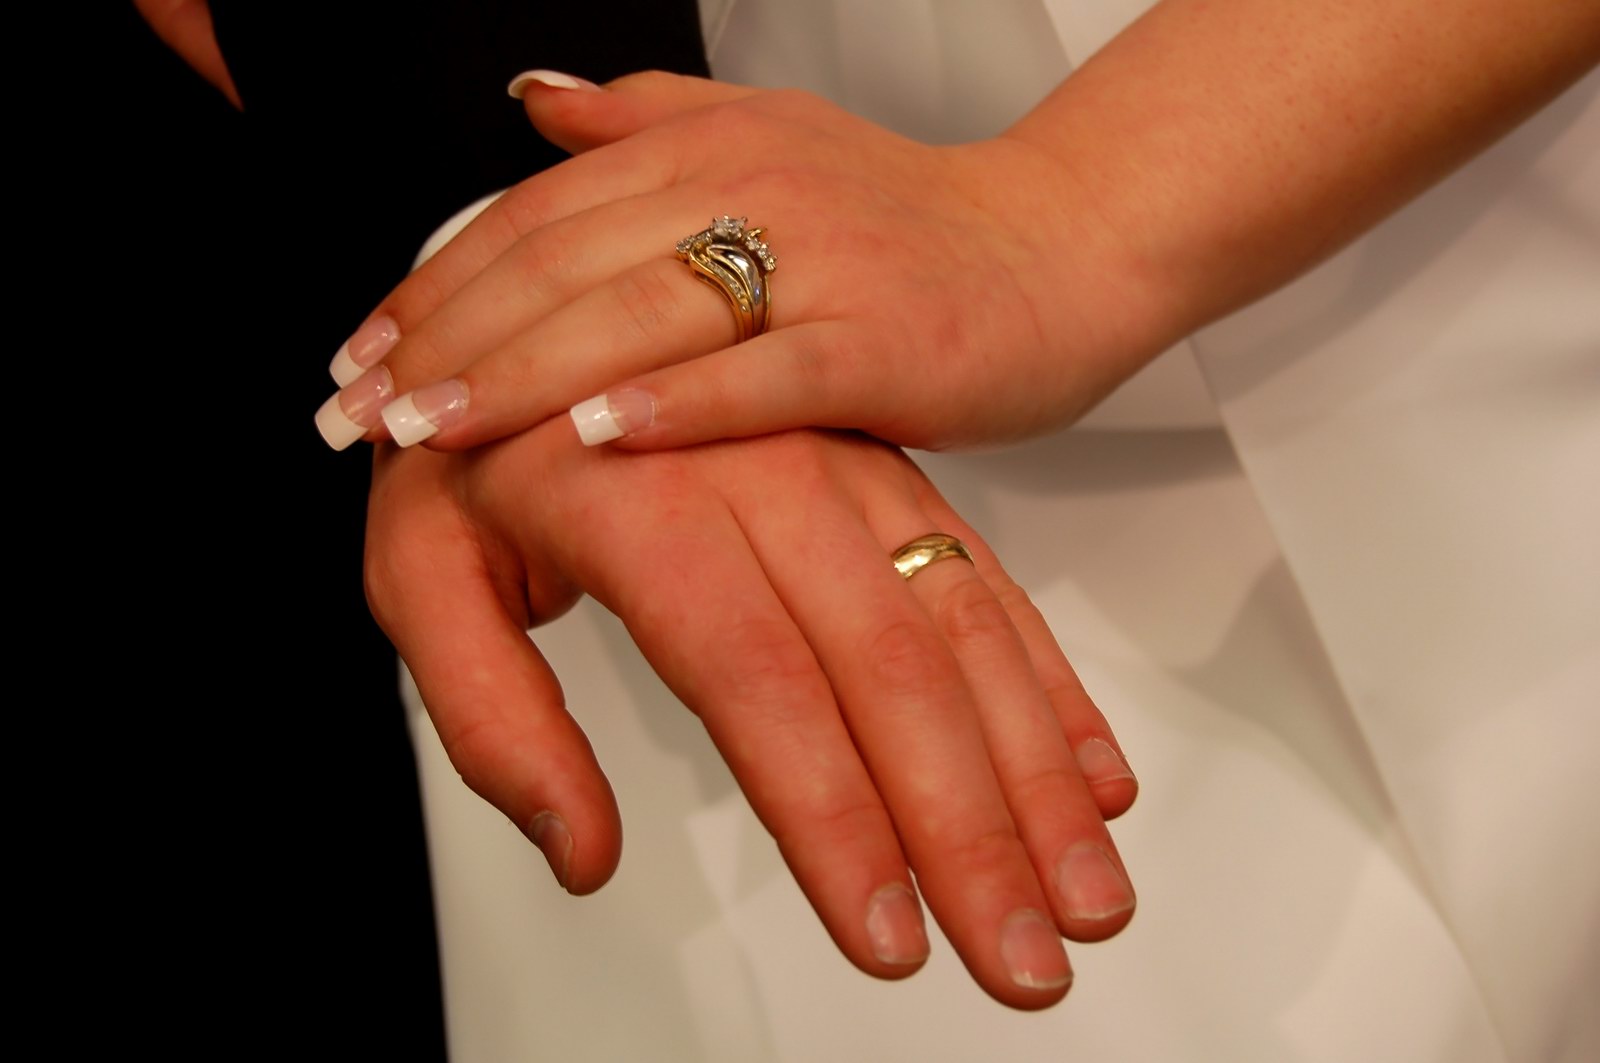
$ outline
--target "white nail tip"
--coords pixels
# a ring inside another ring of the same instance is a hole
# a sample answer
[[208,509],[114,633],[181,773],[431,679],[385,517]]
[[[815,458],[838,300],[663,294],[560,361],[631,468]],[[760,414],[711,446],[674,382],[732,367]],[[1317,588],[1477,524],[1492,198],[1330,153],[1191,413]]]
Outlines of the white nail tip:
[[402,447],[413,446],[433,436],[439,429],[420,413],[416,405],[413,393],[407,393],[383,408],[381,416],[395,442]]
[[566,89],[580,89],[584,85],[575,78],[559,72],[547,70],[525,71],[512,79],[507,88],[508,95],[516,99],[522,99],[527,87],[535,82],[552,87]]
[[340,388],[348,386],[361,376],[365,371],[351,356],[348,342],[341,346],[329,366],[330,374]]
[[617,424],[606,397],[601,395],[571,407],[570,414],[583,444],[590,447],[616,440],[625,434]]
[[343,451],[366,435],[368,429],[349,419],[344,413],[335,393],[320,407],[315,416],[315,422],[319,432],[327,444],[336,451]]

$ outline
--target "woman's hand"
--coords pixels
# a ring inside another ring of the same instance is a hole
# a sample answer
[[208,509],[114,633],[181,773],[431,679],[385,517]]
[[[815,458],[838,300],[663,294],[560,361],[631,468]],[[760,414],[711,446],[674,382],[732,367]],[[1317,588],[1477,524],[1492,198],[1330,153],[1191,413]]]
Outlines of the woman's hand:
[[[925,448],[1020,437],[1071,418],[1095,402],[1129,371],[1114,355],[1130,347],[1117,322],[1138,319],[1106,282],[1114,271],[1073,272],[1115,247],[1091,218],[1070,215],[1071,192],[1045,154],[1008,140],[940,149],[905,140],[807,94],[761,92],[666,74],[641,74],[599,88],[528,84],[525,105],[542,133],[580,156],[514,187],[385,300],[333,367],[343,383],[383,357],[383,366],[343,398],[343,444],[377,423],[378,410],[355,401],[383,384],[382,401],[402,395],[384,414],[402,442],[455,451],[515,433],[608,389],[628,397],[610,404],[632,444],[653,447],[809,425],[858,428],[898,443]],[[776,254],[771,332],[737,346],[731,307],[675,256],[675,243],[725,212],[748,216]]]
[[[904,445],[928,447],[1012,439],[1074,418],[1171,341],[1285,283],[1381,219],[1537,109],[1600,59],[1600,6],[1585,0],[1162,0],[1000,138],[942,149],[906,141],[806,94],[758,92],[659,74],[625,78],[601,90],[560,74],[520,80],[533,124],[579,157],[521,184],[380,306],[339,364],[339,377],[384,355],[383,336],[402,336],[379,376],[327,410],[330,441],[347,444],[376,422],[376,381],[409,395],[385,414],[404,441],[455,450],[509,434],[583,400],[592,440],[621,434],[623,446],[650,449],[806,425],[855,427]],[[674,242],[727,212],[763,227],[778,259],[770,333],[737,346],[729,307],[673,257]]]
[[[563,612],[584,589],[621,617],[650,663],[704,724],[840,949],[863,971],[888,979],[912,974],[926,958],[919,892],[979,984],[1011,1007],[1044,1008],[1064,995],[1071,973],[1057,933],[1093,941],[1115,934],[1130,919],[1135,898],[1103,820],[1131,804],[1137,787],[1109,731],[1036,611],[975,534],[904,455],[860,436],[810,432],[647,455],[582,449],[558,420],[496,446],[461,455],[379,448],[370,507],[366,578],[371,606],[411,669],[450,757],[466,782],[530,834],[567,890],[588,893],[608,879],[619,857],[620,827],[612,794],[577,723],[565,712],[558,682],[523,630]],[[977,562],[941,561],[907,581],[888,562],[895,547],[937,529],[964,539]]]

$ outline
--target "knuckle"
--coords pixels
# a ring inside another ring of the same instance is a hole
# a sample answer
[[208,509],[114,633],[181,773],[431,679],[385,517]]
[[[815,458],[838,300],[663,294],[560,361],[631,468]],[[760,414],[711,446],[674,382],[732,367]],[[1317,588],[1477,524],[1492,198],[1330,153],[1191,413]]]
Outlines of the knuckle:
[[845,394],[860,393],[852,379],[855,375],[847,344],[829,330],[812,330],[809,334],[791,341],[789,348],[790,368],[788,387],[826,406],[832,404],[832,398],[841,391]]
[[817,93],[797,88],[782,88],[763,93],[758,99],[762,108],[772,113],[789,119],[802,121],[810,119],[821,111],[837,109]]
[[722,142],[743,145],[748,148],[755,145],[756,138],[763,138],[769,134],[772,119],[753,101],[760,100],[760,96],[727,101],[704,108],[695,114],[694,119],[699,127]]
[[[1084,701],[1087,696],[1081,681],[1061,653],[1030,653],[1038,677],[1050,702],[1058,707],[1068,703]],[[1037,637],[1054,641],[1054,637],[1042,613],[1023,588],[1002,572],[996,581],[994,592],[1020,635],[1025,624],[1033,627]]]
[[[451,764],[467,787],[484,799],[496,804],[496,795],[492,782],[494,775],[492,765],[494,749],[493,732],[485,718],[479,717],[446,727],[438,727],[440,740]],[[501,808],[508,813],[512,810]]]
[[440,277],[438,269],[424,265],[402,281],[378,309],[392,316],[404,327],[423,319],[446,300],[449,293]]
[[550,191],[550,182],[541,174],[535,174],[512,187],[486,212],[483,224],[497,226],[500,230],[493,235],[502,243],[509,244],[544,227],[557,215],[558,209]]
[[1025,815],[1032,809],[1055,811],[1065,807],[1071,795],[1086,792],[1081,775],[1074,769],[1058,764],[1037,769],[1014,781],[1008,787],[1011,805]]
[[636,338],[648,338],[657,336],[682,314],[682,300],[675,282],[680,279],[657,266],[625,272],[615,280],[612,290],[629,329]]
[[[819,192],[819,182],[815,173],[805,165],[786,162],[751,174],[741,183],[745,185],[743,191],[754,203],[783,204],[791,211],[808,209],[814,206]],[[759,133],[752,131],[746,134],[748,140],[758,139]],[[781,257],[782,248],[778,248]]]
[[788,625],[772,619],[760,618],[740,621],[725,633],[726,664],[721,670],[722,694],[743,710],[757,710],[770,717],[785,714],[792,706],[798,706],[805,695],[815,692],[822,674],[809,648]]
[[947,688],[959,680],[946,659],[947,649],[936,631],[929,625],[908,618],[889,623],[870,638],[867,645],[867,655],[872,677],[882,689],[899,696],[926,696]]
[[397,394],[454,371],[463,359],[452,350],[462,345],[460,339],[452,335],[449,326],[433,318],[420,329],[405,337],[395,353],[385,360],[393,375],[393,384]]
[[680,75],[673,74],[659,69],[649,69],[624,75],[610,82],[609,87],[614,91],[621,89],[628,89],[637,91],[644,95],[658,94],[671,88],[681,79]]
[[784,829],[783,835],[777,838],[780,847],[787,851],[801,844],[820,843],[833,852],[860,852],[879,845],[884,839],[893,837],[893,826],[883,805],[877,799],[841,794],[830,794],[810,802],[795,825]]
[[566,226],[556,225],[540,233],[537,238],[521,238],[514,244],[518,291],[525,299],[534,300],[542,296],[562,294],[573,277],[582,274],[585,258],[590,249],[585,243],[574,238]]
[[1039,612],[1027,592],[1006,573],[1001,572],[991,581],[991,588],[995,597],[1006,610],[1013,615],[1026,615]]
[[399,599],[398,588],[403,578],[390,552],[380,545],[369,542],[363,556],[362,577],[364,593],[371,613],[380,626],[386,633],[390,631],[396,611],[395,606]]
[[942,833],[940,860],[965,876],[991,873],[1027,860],[1021,841],[1012,828],[1006,825],[966,834],[952,831]]
[[1082,683],[1069,666],[1041,668],[1040,680],[1047,699],[1065,727],[1072,728],[1079,725],[1085,711],[1097,719],[1099,714]]
[[983,581],[975,576],[961,581],[945,593],[935,609],[936,619],[947,640],[958,650],[989,644],[1009,637],[1013,631],[1011,619],[1005,608]]

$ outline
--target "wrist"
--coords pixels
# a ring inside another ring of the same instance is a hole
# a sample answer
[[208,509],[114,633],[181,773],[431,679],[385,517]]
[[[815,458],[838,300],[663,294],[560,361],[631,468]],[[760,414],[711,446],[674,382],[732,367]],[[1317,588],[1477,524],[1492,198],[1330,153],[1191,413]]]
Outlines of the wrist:
[[1011,271],[1031,308],[1042,343],[1041,357],[1052,363],[1046,379],[1059,381],[1059,393],[1049,396],[1061,422],[1075,420],[1155,357],[1192,331],[1190,301],[1161,269],[1136,227],[1118,213],[1124,205],[1098,193],[1070,152],[1060,152],[1013,128],[995,138],[954,148],[967,194],[1006,236],[1015,256]]

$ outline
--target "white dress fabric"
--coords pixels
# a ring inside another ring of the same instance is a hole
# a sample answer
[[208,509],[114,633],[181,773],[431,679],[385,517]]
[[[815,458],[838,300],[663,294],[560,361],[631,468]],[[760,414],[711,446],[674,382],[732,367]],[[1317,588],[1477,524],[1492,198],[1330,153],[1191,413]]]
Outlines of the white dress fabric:
[[[697,723],[652,676],[616,620],[591,603],[537,634],[615,786],[626,823],[626,854],[614,882],[593,898],[566,897],[525,838],[460,784],[410,688],[434,869],[451,1053],[461,1060],[837,1061],[1042,1059],[1580,1063],[1600,1056],[1600,786],[1591,767],[1600,739],[1600,79],[1591,75],[1502,144],[1300,283],[1180,345],[1075,430],[1001,454],[919,458],[1034,596],[1140,772],[1141,800],[1113,829],[1141,896],[1134,924],[1110,943],[1071,947],[1078,982],[1065,1003],[1042,1015],[1016,1014],[987,1000],[936,931],[929,967],[906,983],[876,983],[839,957]],[[808,87],[893,128],[931,140],[972,139],[1004,128],[1148,4],[1132,0],[703,0],[714,70],[727,81]]]

